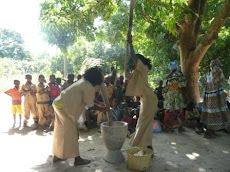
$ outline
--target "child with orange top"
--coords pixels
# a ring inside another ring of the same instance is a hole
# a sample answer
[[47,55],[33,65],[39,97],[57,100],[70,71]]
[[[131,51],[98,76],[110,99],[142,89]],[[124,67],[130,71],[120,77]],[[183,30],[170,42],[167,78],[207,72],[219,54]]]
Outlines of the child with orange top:
[[11,109],[13,116],[14,122],[13,127],[15,127],[16,121],[16,113],[20,114],[19,115],[20,122],[19,123],[19,128],[21,125],[21,113],[22,115],[21,99],[22,95],[19,89],[20,83],[20,81],[18,80],[14,80],[14,83],[15,87],[6,91],[5,90],[5,94],[6,94],[12,97],[12,109]]

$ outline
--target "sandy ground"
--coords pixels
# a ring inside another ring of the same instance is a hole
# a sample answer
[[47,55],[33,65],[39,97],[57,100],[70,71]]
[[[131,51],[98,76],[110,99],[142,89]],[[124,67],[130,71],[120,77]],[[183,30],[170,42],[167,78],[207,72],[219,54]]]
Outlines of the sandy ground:
[[[20,172],[89,172],[128,172],[126,162],[118,164],[110,164],[105,162],[102,157],[106,154],[106,149],[101,138],[101,134],[97,132],[97,129],[90,130],[89,132],[80,132],[80,149],[82,157],[88,158],[92,161],[89,165],[76,167],[73,166],[73,159],[69,159],[55,164],[51,163],[50,155],[52,155],[52,133],[46,133],[41,130],[33,131],[28,128],[19,128],[11,129],[12,123],[13,121],[10,112],[10,98],[5,95],[0,93],[1,116],[0,125],[0,172],[11,172],[15,171]],[[202,172],[230,172],[230,135],[220,132],[221,137],[216,139],[208,140],[194,133],[194,131],[187,129],[187,133],[181,134],[177,133],[171,134],[164,133],[154,134],[153,142],[155,155],[152,161],[152,165],[148,171],[154,172],[169,171],[173,171],[177,172],[182,171],[191,172],[195,171]],[[128,137],[122,149],[126,158],[125,149],[129,148],[128,144],[129,140]]]

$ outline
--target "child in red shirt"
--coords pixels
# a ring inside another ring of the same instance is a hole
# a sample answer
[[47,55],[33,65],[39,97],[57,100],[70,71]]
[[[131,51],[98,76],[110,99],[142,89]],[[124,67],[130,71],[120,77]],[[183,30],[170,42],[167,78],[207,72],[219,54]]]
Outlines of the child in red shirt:
[[19,115],[20,122],[19,123],[19,128],[21,125],[21,116],[22,112],[21,101],[22,94],[19,89],[20,83],[20,81],[18,80],[14,80],[14,83],[15,87],[4,92],[8,95],[12,97],[12,109],[11,109],[13,116],[14,121],[13,128],[15,127],[16,121],[16,113],[20,114]]
[[50,105],[52,105],[54,99],[59,96],[61,92],[60,89],[59,85],[55,82],[56,80],[56,79],[55,75],[50,75],[50,82],[48,83],[49,87],[51,90],[50,95],[49,93],[50,99]]
[[59,85],[56,83],[56,79],[55,75],[50,75],[50,82],[48,83],[50,90],[51,90],[49,95],[50,97],[50,104],[49,102],[50,106],[51,118],[51,122],[50,127],[46,130],[47,132],[52,131],[53,131],[54,127],[54,117],[55,119],[54,110],[52,104],[55,98],[59,96],[61,92]]

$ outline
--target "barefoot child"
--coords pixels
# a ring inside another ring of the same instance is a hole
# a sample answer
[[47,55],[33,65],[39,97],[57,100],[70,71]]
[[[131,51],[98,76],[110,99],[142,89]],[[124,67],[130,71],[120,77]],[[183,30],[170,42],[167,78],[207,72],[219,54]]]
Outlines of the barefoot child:
[[36,96],[36,85],[32,83],[32,75],[28,74],[25,76],[26,82],[26,83],[22,85],[21,90],[21,92],[24,96],[24,127],[28,127],[28,125],[27,124],[30,117],[31,112],[33,117],[34,123],[31,127],[34,131],[35,130],[38,128],[38,116],[36,106],[37,99]]
[[49,95],[50,91],[51,91],[48,85],[46,84],[45,83],[45,79],[44,75],[39,75],[38,82],[39,80],[39,84],[37,86],[37,95],[36,93],[37,99],[37,110],[39,118],[39,125],[43,127],[46,125],[50,124],[51,115],[49,105],[50,98]]
[[20,114],[19,115],[19,120],[20,118],[19,125],[20,128],[21,124],[21,113],[22,115],[21,99],[22,95],[19,89],[20,83],[20,81],[18,80],[14,80],[14,83],[15,87],[4,92],[8,95],[12,97],[12,111],[14,122],[13,127],[15,127],[16,119],[16,113]]

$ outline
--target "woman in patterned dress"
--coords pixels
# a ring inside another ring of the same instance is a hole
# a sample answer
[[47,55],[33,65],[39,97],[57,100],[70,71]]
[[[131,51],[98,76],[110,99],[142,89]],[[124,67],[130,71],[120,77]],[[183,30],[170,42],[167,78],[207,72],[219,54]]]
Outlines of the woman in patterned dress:
[[205,87],[204,97],[201,116],[201,122],[205,125],[207,129],[204,135],[205,138],[213,138],[217,136],[218,136],[215,132],[216,130],[225,129],[229,132],[229,114],[226,101],[226,96],[222,87],[222,83],[224,80],[224,76],[222,71],[220,68],[220,63],[218,60],[215,60],[211,61],[210,66],[211,71],[204,75],[200,80],[201,84]]
[[183,126],[184,116],[183,109],[185,106],[183,101],[183,97],[181,92],[180,89],[181,88],[186,86],[186,82],[185,78],[182,73],[183,72],[176,70],[178,69],[178,65],[177,61],[174,61],[169,63],[168,68],[172,71],[167,75],[166,80],[166,85],[163,90],[164,94],[165,101],[164,102],[165,115],[163,123],[163,127],[166,132],[174,132],[173,128],[178,128],[179,133],[180,132],[184,132]]

